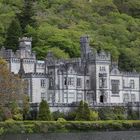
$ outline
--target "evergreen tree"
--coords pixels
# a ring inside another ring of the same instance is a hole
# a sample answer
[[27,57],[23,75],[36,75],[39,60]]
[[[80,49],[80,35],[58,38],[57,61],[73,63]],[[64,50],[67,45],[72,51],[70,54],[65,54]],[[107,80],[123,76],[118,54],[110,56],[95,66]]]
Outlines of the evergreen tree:
[[89,121],[90,119],[90,110],[87,103],[84,102],[84,106],[83,119]]
[[80,101],[79,107],[78,107],[76,116],[75,120],[82,121],[82,120],[87,121],[91,120],[90,119],[90,115],[91,113],[87,103],[86,103],[82,101]]
[[11,49],[15,51],[17,49],[19,41],[18,43],[18,40],[19,38],[22,34],[22,32],[20,24],[18,20],[19,19],[13,19],[7,31],[7,35],[5,43],[5,45],[7,49]]
[[39,106],[38,120],[50,121],[52,117],[51,118],[51,114],[48,103],[44,100],[42,100]]
[[74,119],[79,120],[83,120],[84,106],[84,102],[82,101],[80,101],[79,106],[77,110],[76,118]]
[[19,17],[20,22],[22,29],[23,33],[27,32],[26,31],[26,27],[27,25],[34,26],[35,26],[35,19],[33,18],[34,14],[33,4],[33,0],[24,0],[24,5],[22,11],[18,17]]

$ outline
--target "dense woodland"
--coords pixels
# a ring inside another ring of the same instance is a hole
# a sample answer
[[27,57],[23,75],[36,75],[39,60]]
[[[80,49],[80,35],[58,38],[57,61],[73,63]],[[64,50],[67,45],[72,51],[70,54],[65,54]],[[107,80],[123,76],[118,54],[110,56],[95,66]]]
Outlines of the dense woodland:
[[119,65],[122,70],[132,71],[135,70],[140,71],[140,0],[0,0],[0,47],[4,46],[11,49],[16,50],[18,47],[18,37],[25,36],[32,36],[33,40],[33,50],[36,51],[38,58],[41,59],[45,58],[47,51],[49,50],[53,51],[55,56],[59,58],[80,57],[80,47],[79,40],[80,36],[85,35],[89,35],[91,40],[90,41],[90,45],[94,48],[98,50],[104,49],[111,52],[112,58],[115,62],[119,60]]

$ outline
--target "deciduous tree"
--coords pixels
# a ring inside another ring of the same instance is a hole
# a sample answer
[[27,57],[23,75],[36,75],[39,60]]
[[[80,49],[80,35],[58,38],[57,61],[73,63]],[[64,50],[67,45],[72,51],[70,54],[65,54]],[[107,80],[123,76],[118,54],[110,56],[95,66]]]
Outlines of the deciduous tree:
[[14,75],[12,72],[11,74],[7,66],[7,62],[4,60],[0,58],[0,105],[4,107],[4,106],[8,106],[9,104],[10,103],[14,101],[19,103],[20,102],[23,100],[23,96],[25,95],[25,90],[23,89],[25,89],[24,85],[25,87],[24,81],[20,79],[18,75]]

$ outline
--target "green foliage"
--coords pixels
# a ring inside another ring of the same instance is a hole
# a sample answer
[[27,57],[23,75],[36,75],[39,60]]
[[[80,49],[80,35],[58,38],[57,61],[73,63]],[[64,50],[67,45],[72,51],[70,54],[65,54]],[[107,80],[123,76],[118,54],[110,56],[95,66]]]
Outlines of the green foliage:
[[77,112],[77,110],[72,110],[68,111],[65,115],[65,119],[69,121],[71,121],[75,120]]
[[19,134],[24,133],[28,134],[33,133],[37,133],[60,132],[72,132],[91,131],[108,131],[117,130],[122,131],[127,130],[127,131],[131,129],[136,130],[140,130],[140,121],[130,121],[122,120],[120,121],[114,120],[112,121],[89,121],[91,122],[85,121],[62,121],[49,121],[51,122],[45,121],[27,121],[21,122],[23,121],[18,122],[16,121],[12,121],[0,122],[0,135],[7,134]]
[[4,128],[2,126],[0,129],[0,136],[4,134],[5,132]]
[[90,120],[90,113],[91,113],[87,103],[86,103],[82,101],[80,101],[77,111],[75,120],[82,121],[83,120],[84,121],[88,120],[86,121]]
[[[140,65],[140,61],[138,59],[140,56],[138,49],[139,48],[131,48],[133,49],[127,48],[123,48],[125,49],[121,49],[121,52],[119,60],[121,60],[119,63],[120,67],[123,69],[127,70],[128,71],[132,71],[137,69],[139,71],[140,70],[139,65]],[[123,63],[124,62],[126,63]]]
[[57,118],[64,118],[64,113],[63,113],[58,110],[58,111],[53,112],[52,115],[54,121],[55,119],[55,121],[59,119]]
[[33,7],[33,0],[24,0],[24,5],[21,13],[19,15],[18,13],[18,18],[19,18],[23,33],[25,33],[25,30],[27,25],[34,26],[35,26],[36,22],[34,18],[34,13],[35,15]]
[[16,120],[23,120],[23,115],[20,113],[13,115],[13,119]]
[[[140,12],[140,0],[92,0],[91,2],[86,0],[23,0],[1,0],[0,3],[0,46],[6,44],[8,36],[14,37],[17,30],[13,29],[15,32],[9,35],[8,31],[13,19],[18,18],[23,29],[24,35],[33,37],[33,45],[34,49],[37,53],[39,59],[44,59],[48,50],[52,50],[57,58],[80,57],[80,47],[79,40],[80,36],[86,34],[90,35],[91,39],[90,45],[98,50],[103,49],[110,52],[114,61],[119,59],[119,65],[122,70],[133,71],[133,69],[140,71],[140,59],[139,55],[140,49]],[[15,50],[17,46],[12,45],[9,42],[9,45],[5,45]],[[12,38],[11,40],[12,44],[14,41]],[[129,52],[131,57],[128,56]]]
[[12,101],[14,102],[9,103],[9,107],[11,111],[12,114],[15,115],[13,114],[18,114],[19,113],[19,109],[18,105],[16,101]]
[[99,116],[100,119],[103,120],[122,120],[126,119],[125,111],[123,107],[119,107],[118,106],[114,107],[105,107],[101,108],[98,110]]
[[13,49],[15,51],[17,48],[19,44],[18,38],[19,40],[19,38],[22,34],[22,32],[20,24],[18,20],[19,19],[13,19],[8,29],[7,30],[7,35],[5,43],[7,49]]
[[14,101],[9,104],[9,108],[11,112],[12,116],[12,119],[17,120],[23,120],[23,117],[21,113],[20,114],[20,110],[18,106],[17,102]]
[[42,100],[39,106],[38,119],[39,120],[45,120],[43,121],[47,120],[45,121],[50,121],[52,118],[51,114],[48,103],[44,100]]
[[139,111],[130,109],[128,109],[127,115],[127,119],[132,120],[138,120],[139,118]]
[[29,97],[27,96],[23,96],[23,108],[22,109],[23,117],[24,121],[27,117],[29,113],[30,104],[29,103]]
[[90,110],[90,121],[95,121],[99,119],[99,116],[97,111],[94,111]]
[[133,2],[130,0],[114,0],[114,2],[118,8],[120,12],[123,12],[130,15],[134,17],[140,18],[140,15],[139,17],[140,13],[140,1],[138,0],[133,0]]
[[126,108],[117,106],[113,108],[113,111],[115,115],[115,119],[118,120],[125,120],[126,119],[126,115],[125,112],[126,114],[125,109]]
[[63,118],[58,118],[57,121],[60,122],[65,122],[67,121]]

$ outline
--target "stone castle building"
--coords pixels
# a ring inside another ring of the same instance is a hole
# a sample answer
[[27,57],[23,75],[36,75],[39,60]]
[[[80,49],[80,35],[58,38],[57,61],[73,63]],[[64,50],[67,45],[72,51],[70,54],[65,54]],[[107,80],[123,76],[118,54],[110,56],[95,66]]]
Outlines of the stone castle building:
[[51,52],[48,53],[45,60],[37,60],[35,52],[32,52],[32,39],[24,37],[19,40],[19,49],[15,53],[11,50],[6,50],[3,46],[0,51],[0,56],[7,60],[10,71],[16,74],[20,74],[22,78],[28,82],[28,87],[27,89],[31,104],[32,103],[40,103],[42,99],[47,100],[48,103],[53,104],[70,104],[78,102],[82,100],[86,101],[91,105],[101,103],[117,103],[140,102],[140,76],[137,72],[131,73],[123,72],[119,71],[118,64],[111,64],[111,57],[109,53],[102,51],[98,52],[91,49],[89,45],[89,38],[86,36],[80,38],[81,50],[81,58],[66,59],[68,60],[60,59],[56,59]]

